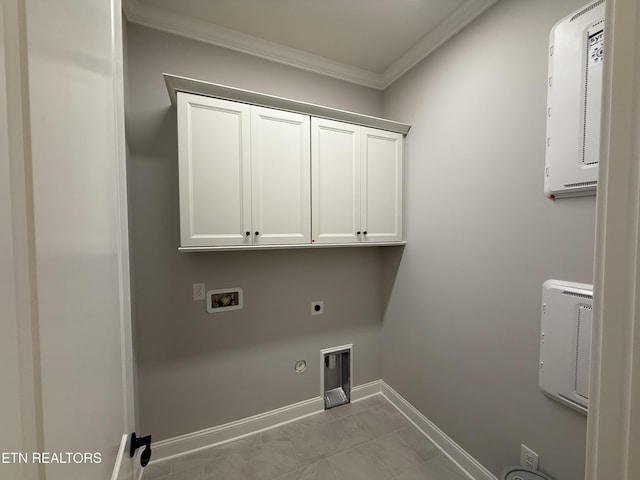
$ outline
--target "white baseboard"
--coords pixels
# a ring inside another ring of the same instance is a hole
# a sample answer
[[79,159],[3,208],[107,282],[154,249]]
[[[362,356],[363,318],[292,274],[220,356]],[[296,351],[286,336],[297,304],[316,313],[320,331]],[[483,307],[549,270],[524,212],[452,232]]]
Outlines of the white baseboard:
[[244,437],[322,411],[324,407],[323,399],[319,397],[311,399],[229,423],[157,442],[152,444],[153,458],[152,464],[209,447],[218,444]]
[[[190,453],[219,444],[234,440],[320,412],[324,409],[323,398],[318,397],[226,424],[157,442],[152,444],[153,456],[152,464]],[[471,480],[499,480],[392,388],[381,379],[365,384],[353,387],[351,393],[351,401],[355,402],[371,396],[381,394],[411,422],[449,458],[461,468]]]
[[471,480],[499,480],[475,459],[407,401],[384,381],[380,380],[380,391],[405,417],[440,449],[442,453],[448,457],[464,471]]
[[351,401],[356,402],[365,398],[373,396],[381,393],[381,380],[376,380],[362,385],[356,386],[351,389]]

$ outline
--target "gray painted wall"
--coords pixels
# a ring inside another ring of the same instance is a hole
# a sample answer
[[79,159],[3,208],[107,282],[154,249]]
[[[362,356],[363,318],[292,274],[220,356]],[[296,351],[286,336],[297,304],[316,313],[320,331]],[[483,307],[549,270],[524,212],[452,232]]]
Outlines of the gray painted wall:
[[[521,442],[541,454],[541,468],[562,480],[583,477],[586,418],[544,397],[536,386],[541,285],[548,277],[591,283],[595,202],[593,197],[548,201],[542,193],[548,31],[557,20],[582,5],[582,0],[544,1],[509,0],[499,3],[388,89],[385,94],[134,25],[128,25],[129,86],[128,123],[131,238],[141,428],[157,440],[213,426],[316,396],[319,389],[318,349],[353,341],[355,385],[381,377],[496,475],[505,465],[517,463]],[[403,249],[352,249],[178,254],[177,150],[175,116],[159,73],[164,71],[413,123],[406,143],[408,245]],[[205,281],[208,289],[237,285],[246,289],[244,310],[208,316],[202,304],[191,301],[191,283]],[[308,306],[312,300],[325,300],[325,317],[311,317]],[[292,363],[302,357],[310,363],[306,374],[295,375]]]
[[541,289],[543,281],[552,278],[591,283],[595,224],[595,196],[551,201],[543,196],[543,180],[548,32],[556,21],[583,5],[584,0],[512,0],[500,2],[384,92],[384,115],[401,118],[413,125],[406,142],[408,243],[401,260],[395,252],[383,252],[386,305],[383,314],[382,378],[497,476],[505,465],[518,463],[521,442],[540,454],[540,467],[559,479],[570,480],[584,477],[586,418],[544,396],[537,387]]
[[[379,362],[381,319],[381,254],[379,248],[200,253],[178,253],[179,231],[176,114],[170,103],[161,73],[166,72],[379,116],[383,105],[380,92],[131,24],[127,28],[128,56],[127,137],[130,148],[128,166],[132,280],[139,398],[138,418],[141,431],[154,435],[154,441],[204,429],[320,395],[320,349],[350,343],[354,343],[354,385],[380,378]],[[245,309],[211,315],[205,313],[204,302],[192,302],[192,283],[205,282],[208,288],[243,287]],[[326,313],[322,316],[311,316],[311,303],[323,299]],[[307,372],[297,375],[292,367],[297,359],[307,359]]]

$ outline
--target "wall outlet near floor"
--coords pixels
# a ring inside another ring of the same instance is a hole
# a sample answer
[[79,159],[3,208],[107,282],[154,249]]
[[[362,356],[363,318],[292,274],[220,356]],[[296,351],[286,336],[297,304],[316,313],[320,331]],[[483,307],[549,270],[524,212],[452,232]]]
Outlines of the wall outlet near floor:
[[535,470],[538,470],[539,459],[539,455],[529,448],[523,444],[521,444],[521,448],[520,465],[528,467]]

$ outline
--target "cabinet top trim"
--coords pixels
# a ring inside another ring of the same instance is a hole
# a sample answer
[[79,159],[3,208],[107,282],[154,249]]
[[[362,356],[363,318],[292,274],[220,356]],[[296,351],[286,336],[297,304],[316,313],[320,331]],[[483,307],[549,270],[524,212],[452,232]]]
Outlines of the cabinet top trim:
[[406,241],[398,241],[394,242],[368,242],[346,243],[328,243],[324,244],[320,243],[288,244],[274,244],[242,245],[224,245],[193,247],[178,247],[178,251],[184,253],[195,252],[235,251],[258,250],[305,249],[318,249],[339,247],[344,248],[386,247],[398,246],[402,246],[406,245]]
[[163,73],[171,102],[174,108],[177,104],[177,92],[184,92],[246,103],[304,114],[334,120],[400,133],[406,135],[411,127],[410,125],[390,120],[323,106],[256,92],[194,79],[171,74]]

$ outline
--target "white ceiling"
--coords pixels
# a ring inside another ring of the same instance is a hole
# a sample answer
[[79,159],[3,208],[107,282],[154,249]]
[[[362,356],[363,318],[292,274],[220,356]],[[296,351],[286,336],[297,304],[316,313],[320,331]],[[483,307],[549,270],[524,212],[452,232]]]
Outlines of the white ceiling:
[[129,21],[200,40],[359,84],[381,89],[385,88],[445,41],[473,20],[497,0],[179,0],[123,0],[124,11]]

